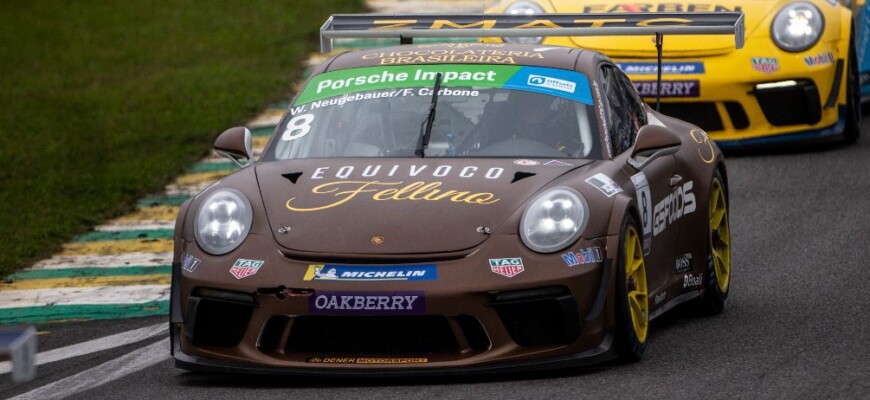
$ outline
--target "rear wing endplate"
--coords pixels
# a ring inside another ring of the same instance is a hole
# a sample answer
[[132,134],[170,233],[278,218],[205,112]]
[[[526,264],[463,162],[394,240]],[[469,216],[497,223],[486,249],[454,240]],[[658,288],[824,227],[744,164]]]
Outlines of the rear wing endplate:
[[334,38],[392,38],[408,44],[415,38],[472,38],[497,37],[593,36],[668,35],[698,35],[733,34],[737,50],[744,46],[744,14],[740,12],[725,12],[705,13],[684,12],[676,13],[567,14],[544,14],[522,15],[500,14],[337,14],[330,17],[321,28],[321,52],[331,52]]

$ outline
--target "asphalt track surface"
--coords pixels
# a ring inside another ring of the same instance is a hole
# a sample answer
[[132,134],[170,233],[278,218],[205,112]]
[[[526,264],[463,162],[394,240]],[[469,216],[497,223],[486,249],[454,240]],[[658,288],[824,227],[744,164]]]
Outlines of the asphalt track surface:
[[[44,327],[47,332],[39,336],[41,352],[57,349],[59,361],[39,366],[37,380],[24,384],[12,384],[9,373],[0,375],[0,398],[144,399],[195,398],[320,399],[351,398],[406,399],[525,398],[619,399],[636,398],[701,399],[770,398],[781,399],[870,399],[870,284],[870,224],[867,217],[870,206],[870,120],[865,119],[862,139],[855,146],[813,146],[796,151],[730,156],[728,160],[731,198],[731,224],[733,244],[733,272],[731,296],[725,312],[721,316],[701,318],[673,312],[654,322],[646,355],[641,363],[542,373],[499,376],[495,378],[319,380],[195,374],[176,369],[169,357],[163,317],[57,324]],[[116,347],[103,343],[103,350],[66,359],[64,347],[135,329],[156,331],[144,339]]]

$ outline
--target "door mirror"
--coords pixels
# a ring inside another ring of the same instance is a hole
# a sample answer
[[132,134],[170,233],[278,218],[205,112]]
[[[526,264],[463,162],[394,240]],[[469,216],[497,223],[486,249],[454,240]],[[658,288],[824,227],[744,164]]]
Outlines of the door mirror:
[[632,152],[632,156],[627,162],[638,171],[654,160],[659,157],[676,153],[679,149],[681,142],[680,137],[669,129],[659,125],[647,125],[640,128]]
[[[223,132],[215,141],[213,148],[218,155],[225,157],[236,163],[239,167],[243,168],[250,164],[253,160],[252,141],[252,136],[250,130],[244,127],[234,127]],[[241,160],[247,160],[247,164],[242,164]]]

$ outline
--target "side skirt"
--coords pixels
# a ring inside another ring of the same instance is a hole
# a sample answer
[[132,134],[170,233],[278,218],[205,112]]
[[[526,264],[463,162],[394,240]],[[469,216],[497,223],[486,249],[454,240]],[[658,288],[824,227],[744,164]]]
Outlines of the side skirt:
[[651,321],[673,308],[685,302],[692,300],[701,296],[703,292],[700,290],[685,293],[673,298],[660,307],[650,314],[650,319]]

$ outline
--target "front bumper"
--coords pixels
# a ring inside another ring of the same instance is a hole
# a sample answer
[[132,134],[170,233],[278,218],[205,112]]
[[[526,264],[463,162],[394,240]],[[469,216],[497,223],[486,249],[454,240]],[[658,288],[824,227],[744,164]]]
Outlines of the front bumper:
[[[736,147],[796,141],[814,140],[841,135],[843,130],[837,123],[843,119],[840,109],[846,105],[845,81],[848,52],[848,37],[840,41],[821,42],[808,51],[800,53],[787,53],[781,50],[768,38],[747,38],[745,49],[699,57],[667,56],[663,60],[664,64],[701,66],[703,72],[692,72],[691,68],[680,73],[664,73],[662,77],[664,89],[670,83],[696,85],[698,89],[677,91],[671,96],[662,97],[662,113],[700,126],[723,147]],[[654,68],[640,68],[644,73],[627,73],[633,83],[648,89],[655,86],[656,76]],[[632,58],[614,57],[615,63],[638,66],[655,66],[656,58]],[[569,39],[548,38],[545,43],[558,45],[575,46]],[[654,90],[647,90],[650,94],[643,99],[652,104],[655,102]],[[761,140],[769,137],[778,137],[774,140]],[[668,41],[666,37],[664,46],[666,53]]]
[[[525,271],[509,278],[492,273],[488,260],[497,256],[486,251],[519,242],[515,235],[490,237],[487,247],[460,258],[436,261],[437,281],[382,281],[360,282],[304,280],[310,262],[290,259],[278,252],[265,261],[259,273],[239,280],[228,273],[229,265],[242,254],[218,259],[199,252],[190,243],[186,252],[203,261],[193,273],[178,269],[172,303],[177,312],[172,324],[173,350],[178,367],[195,370],[304,375],[441,375],[500,372],[521,369],[542,369],[581,365],[610,360],[612,313],[609,309],[613,272],[606,250],[615,237],[584,241],[572,248],[600,247],[604,261],[568,267],[558,253],[544,256],[522,249],[513,255],[522,258]],[[340,293],[356,294],[404,294],[413,292],[425,297],[425,312],[412,315],[359,314],[342,312],[320,313],[311,308],[318,293]],[[268,240],[253,235],[247,240]]]
[[508,373],[540,371],[588,366],[613,360],[617,357],[612,350],[614,333],[608,332],[600,345],[592,349],[571,355],[532,360],[451,367],[405,368],[368,368],[362,369],[340,368],[318,368],[274,367],[242,362],[201,358],[185,354],[177,345],[180,341],[177,329],[173,332],[175,344],[174,353],[176,367],[192,371],[215,373],[237,373],[267,375],[288,375],[304,377],[341,377],[345,378],[364,377],[460,376],[477,375],[490,375]]

